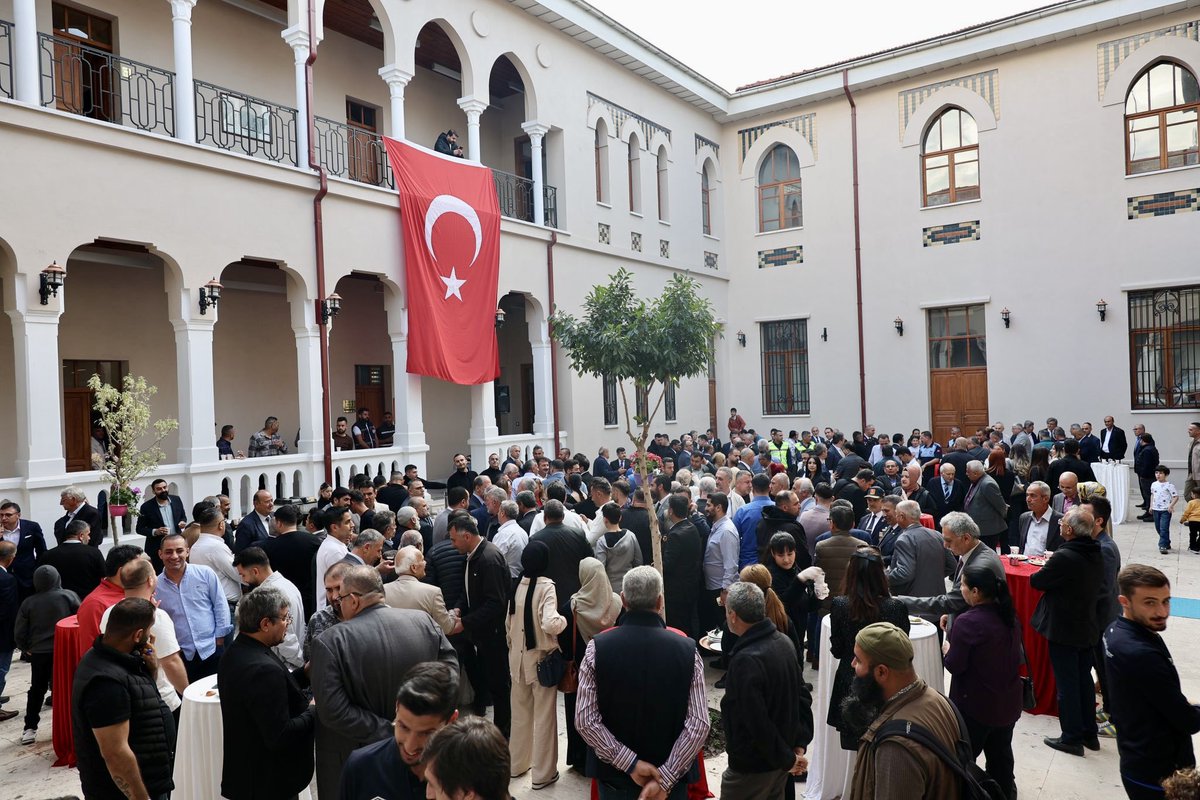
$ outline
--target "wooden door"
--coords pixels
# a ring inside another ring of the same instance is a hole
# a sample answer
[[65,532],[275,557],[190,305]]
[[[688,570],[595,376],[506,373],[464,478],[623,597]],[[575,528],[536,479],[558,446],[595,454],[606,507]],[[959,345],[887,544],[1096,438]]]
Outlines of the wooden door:
[[376,109],[347,99],[347,119],[348,133],[347,150],[349,177],[353,180],[375,185],[380,183],[382,168],[378,144],[376,139],[377,127]]
[[118,121],[117,82],[110,55],[113,51],[112,20],[107,19],[55,3],[52,7],[52,18],[55,40],[53,44],[54,53],[53,78],[56,107],[62,111],[111,122]]
[[85,388],[70,388],[64,390],[64,437],[66,468],[68,472],[86,471],[92,469],[91,458],[91,427],[92,409],[94,401],[92,390]]
[[355,386],[355,398],[356,408],[367,408],[370,412],[370,418],[372,423],[378,426],[382,418],[382,413],[384,409],[384,390],[382,386]]
[[521,384],[523,389],[522,406],[522,432],[532,434],[535,406],[533,368],[532,364],[522,364],[520,368],[521,378]]
[[930,394],[932,431],[936,441],[945,442],[949,436],[951,427],[958,427],[966,433],[989,425],[986,343],[982,305],[931,309],[928,313],[928,349],[930,361]]

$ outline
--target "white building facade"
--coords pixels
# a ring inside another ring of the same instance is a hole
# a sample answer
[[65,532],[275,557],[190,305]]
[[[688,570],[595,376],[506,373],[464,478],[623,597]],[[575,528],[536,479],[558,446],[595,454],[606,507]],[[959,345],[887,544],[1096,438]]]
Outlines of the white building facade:
[[[0,295],[11,326],[0,325],[0,412],[15,428],[0,444],[0,493],[28,504],[27,516],[49,522],[61,487],[106,488],[88,460],[89,375],[142,375],[159,387],[155,413],[180,419],[160,472],[190,501],[225,489],[241,512],[260,485],[282,496],[312,495],[325,476],[322,339],[328,344],[330,420],[362,406],[395,414],[394,447],[332,454],[332,479],[414,463],[439,480],[455,451],[470,451],[478,469],[491,451],[559,442],[586,453],[625,443],[625,412],[610,382],[575,376],[547,333],[551,309],[578,310],[591,287],[623,265],[633,270],[639,292],[650,296],[680,269],[694,276],[726,328],[706,373],[681,383],[654,427],[675,434],[722,423],[732,405],[755,427],[860,429],[865,417],[885,431],[1032,418],[1146,424],[1169,463],[1183,460],[1186,423],[1200,414],[1200,272],[1190,255],[1200,220],[1196,138],[1199,2],[1071,2],[862,59],[728,93],[577,0],[313,0],[311,36],[308,0],[0,0]],[[493,168],[502,205],[500,380],[468,388],[406,374],[407,310],[396,198],[380,135],[428,145],[452,127],[470,158]],[[269,414],[279,418],[290,454],[222,463],[214,444],[223,424],[235,425],[240,450]],[[58,293],[42,292],[42,270],[54,261],[67,271]],[[314,245],[320,168],[328,178],[321,209],[323,270]],[[213,278],[224,287],[216,306],[201,301]],[[337,293],[342,312],[324,320],[325,300]],[[308,105],[317,119],[309,159]],[[307,85],[310,38],[319,44]]]

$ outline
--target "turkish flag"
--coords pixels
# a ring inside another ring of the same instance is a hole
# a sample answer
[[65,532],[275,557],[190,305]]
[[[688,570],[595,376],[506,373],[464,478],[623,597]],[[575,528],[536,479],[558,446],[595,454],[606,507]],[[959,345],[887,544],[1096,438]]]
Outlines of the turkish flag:
[[407,371],[459,384],[481,384],[499,377],[498,348],[495,325],[499,269],[500,211],[491,168],[385,137],[384,141],[399,192],[401,227],[404,244],[409,322]]

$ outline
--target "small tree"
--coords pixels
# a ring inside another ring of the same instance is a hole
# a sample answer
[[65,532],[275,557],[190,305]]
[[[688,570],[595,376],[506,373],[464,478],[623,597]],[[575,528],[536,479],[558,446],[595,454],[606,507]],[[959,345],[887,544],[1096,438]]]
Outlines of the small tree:
[[[625,413],[627,435],[635,447],[640,493],[647,504],[655,568],[663,570],[661,545],[656,516],[649,500],[648,487],[650,467],[645,449],[652,423],[663,403],[667,385],[678,386],[679,380],[706,373],[714,338],[722,328],[715,320],[709,300],[698,296],[696,280],[680,274],[673,275],[660,295],[650,301],[634,296],[631,273],[622,267],[605,285],[595,285],[585,301],[581,318],[555,311],[551,319],[551,333],[562,345],[576,374],[616,379]],[[636,388],[647,393],[647,416],[630,415],[625,380],[632,380]],[[651,407],[651,389],[660,384],[662,389]]]
[[148,384],[144,377],[125,375],[121,389],[102,382],[97,374],[88,380],[88,386],[95,394],[94,408],[98,416],[98,424],[106,430],[108,442],[100,467],[115,487],[109,502],[124,505],[132,505],[136,497],[130,485],[136,480],[155,471],[164,458],[161,443],[165,437],[178,428],[178,421],[169,417],[151,422],[150,402],[158,387]]

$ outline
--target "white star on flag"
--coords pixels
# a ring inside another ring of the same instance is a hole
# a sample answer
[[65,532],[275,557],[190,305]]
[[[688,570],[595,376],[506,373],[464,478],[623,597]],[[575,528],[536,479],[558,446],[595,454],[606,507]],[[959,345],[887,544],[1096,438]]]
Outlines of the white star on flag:
[[457,297],[461,302],[463,299],[459,289],[464,285],[466,281],[457,278],[456,272],[453,267],[449,277],[439,276],[442,281],[446,284],[446,293],[444,299],[448,299],[452,296]]

